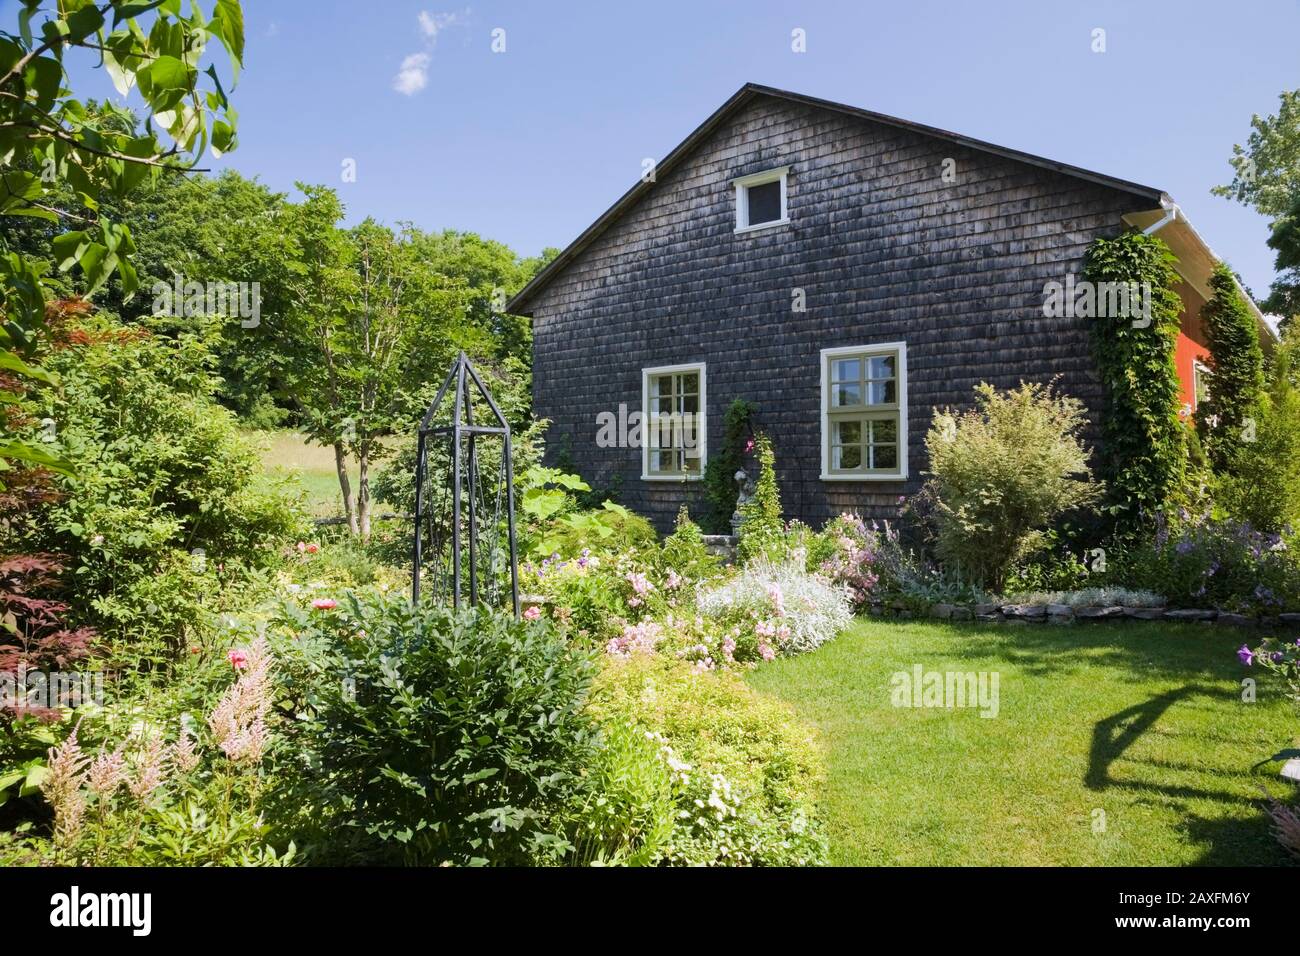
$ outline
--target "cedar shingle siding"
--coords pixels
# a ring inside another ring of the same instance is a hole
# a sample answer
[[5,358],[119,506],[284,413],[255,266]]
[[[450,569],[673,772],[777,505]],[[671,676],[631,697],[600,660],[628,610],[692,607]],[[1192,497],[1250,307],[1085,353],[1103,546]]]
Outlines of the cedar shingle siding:
[[[709,451],[720,450],[723,411],[736,396],[758,402],[758,422],[773,438],[786,515],[816,523],[846,508],[886,517],[900,494],[913,494],[925,478],[924,438],[934,406],[968,406],[980,380],[1004,387],[1056,377],[1095,414],[1103,400],[1085,318],[1043,319],[1043,284],[1080,271],[1085,248],[1095,236],[1122,231],[1121,214],[1153,205],[1132,193],[911,131],[795,102],[758,96],[712,132],[531,298],[535,332],[534,394],[536,414],[553,421],[547,439],[552,458],[564,447],[579,471],[597,487],[619,486],[619,500],[666,527],[684,499],[698,516],[705,510],[701,485],[642,481],[639,449],[596,447],[598,412],[641,409],[642,367],[706,361]],[[820,349],[898,341],[907,342],[910,478],[904,482],[827,482],[820,479]],[[753,234],[735,235],[734,178],[789,164],[789,225]],[[792,289],[806,290],[806,313],[792,312]],[[956,183],[945,183],[941,175],[945,158],[955,159]]]

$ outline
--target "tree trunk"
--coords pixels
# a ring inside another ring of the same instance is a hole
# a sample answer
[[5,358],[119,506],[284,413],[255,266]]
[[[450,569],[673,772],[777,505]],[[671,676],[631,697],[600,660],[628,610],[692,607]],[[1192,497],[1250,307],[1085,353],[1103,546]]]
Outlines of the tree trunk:
[[369,454],[369,441],[361,443],[358,456],[359,464],[359,480],[358,485],[357,508],[361,539],[365,542],[369,542],[371,531],[371,501],[368,476]]
[[346,455],[342,443],[338,442],[333,444],[338,477],[343,499],[345,513],[350,533],[356,537],[359,533],[357,518],[353,504],[353,498],[350,482],[347,471]]

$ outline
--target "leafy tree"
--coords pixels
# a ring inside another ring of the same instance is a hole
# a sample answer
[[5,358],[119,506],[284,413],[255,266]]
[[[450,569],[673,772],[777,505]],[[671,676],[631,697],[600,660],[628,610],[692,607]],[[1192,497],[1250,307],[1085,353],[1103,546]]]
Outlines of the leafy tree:
[[1284,332],[1300,314],[1300,193],[1285,214],[1273,223],[1268,245],[1276,252],[1275,269],[1279,274],[1271,286],[1269,298],[1261,305],[1266,311],[1282,316],[1281,326]]
[[[369,219],[350,231],[339,228],[344,209],[331,189],[301,186],[306,200],[291,207],[284,226],[295,248],[294,281],[285,316],[285,338],[291,349],[288,376],[303,428],[311,440],[333,448],[349,526],[354,534],[369,538],[371,515],[370,469],[383,452],[382,440],[396,431],[411,428],[458,349],[480,354],[491,349],[490,333],[465,322],[467,291],[464,283],[432,272],[421,265],[410,231],[397,234]],[[359,483],[354,493],[346,470],[349,460],[359,464]]]
[[1245,147],[1234,145],[1232,157],[1229,161],[1236,173],[1231,183],[1213,188],[1212,193],[1252,206],[1263,215],[1275,219],[1285,215],[1300,194],[1300,90],[1281,92],[1278,113],[1265,117],[1251,116],[1252,131]]
[[1216,470],[1231,471],[1236,454],[1244,444],[1255,440],[1258,407],[1263,385],[1263,359],[1256,322],[1227,266],[1219,264],[1210,280],[1212,295],[1200,312],[1210,354],[1207,362],[1213,375],[1209,398],[1197,409],[1197,427],[1210,462]]
[[[53,257],[61,273],[79,269],[89,296],[117,273],[128,296],[139,282],[129,258],[135,246],[129,230],[98,215],[99,199],[104,193],[121,196],[161,173],[191,170],[207,148],[223,153],[236,146],[235,119],[214,65],[203,71],[212,84],[201,83],[199,68],[211,39],[224,46],[236,74],[243,57],[243,16],[239,0],[219,0],[210,20],[195,7],[188,18],[181,15],[181,0],[58,0],[22,0],[16,32],[0,31],[0,164],[0,218],[28,217],[71,228],[52,239]],[[4,389],[0,403],[17,404],[27,386],[54,384],[33,362],[45,327],[46,300],[60,291],[48,268],[26,250],[13,250],[0,232],[0,367],[19,388]],[[64,58],[77,49],[97,57],[121,94],[138,88],[149,120],[142,135],[126,111],[102,105],[92,109],[72,94]],[[67,470],[47,449],[7,436],[0,438],[0,463],[22,461]],[[57,190],[70,190],[82,210],[78,213],[59,209],[48,201]]]

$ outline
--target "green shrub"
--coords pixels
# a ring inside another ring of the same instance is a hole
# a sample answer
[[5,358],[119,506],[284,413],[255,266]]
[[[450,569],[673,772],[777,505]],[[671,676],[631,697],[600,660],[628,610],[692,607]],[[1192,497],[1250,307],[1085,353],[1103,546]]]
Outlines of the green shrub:
[[164,658],[177,653],[206,611],[219,609],[214,599],[224,584],[279,561],[284,547],[302,534],[306,519],[286,483],[267,480],[257,449],[242,436],[232,415],[215,403],[211,353],[194,335],[168,338],[97,322],[73,333],[73,343],[52,353],[46,365],[60,376],[62,389],[43,391],[44,415],[53,420],[62,454],[75,464],[76,478],[62,479],[64,499],[46,507],[23,532],[28,549],[65,555],[69,576],[75,583],[79,621],[96,627],[119,651],[121,663],[130,665],[135,657]]
[[682,505],[676,520],[674,531],[661,544],[659,564],[666,573],[672,572],[684,579],[699,581],[713,576],[720,570],[721,562],[717,556],[709,552],[704,542],[703,532],[690,518],[686,506]]
[[1127,587],[1144,589],[1163,595],[1174,607],[1213,608],[1242,613],[1267,615],[1300,608],[1300,542],[1292,536],[1261,532],[1246,523],[1183,513],[1167,525],[1165,515],[1159,515],[1153,535],[1126,548],[1108,549],[1108,569],[1112,580]]
[[737,676],[726,672],[695,673],[687,666],[658,655],[634,655],[626,659],[609,661],[596,680],[590,708],[604,726],[630,724],[657,741],[672,776],[677,820],[661,859],[675,865],[816,865],[826,862],[826,845],[817,817],[814,795],[823,772],[811,731],[784,705],[757,694]]
[[1077,436],[1085,421],[1082,405],[1073,398],[1054,394],[1050,386],[1028,383],[1002,394],[985,383],[976,388],[977,408],[960,415],[947,411],[937,414],[926,439],[933,475],[929,489],[934,502],[939,557],[952,569],[985,586],[999,589],[1011,564],[1040,545],[1048,525],[1062,513],[1095,500],[1100,491],[1090,478],[1087,451]]
[[297,738],[320,786],[306,796],[328,823],[328,845],[313,847],[320,858],[335,861],[345,854],[364,862],[527,864],[565,851],[554,829],[583,787],[583,772],[595,758],[599,741],[583,710],[594,667],[589,656],[565,644],[547,621],[519,622],[483,609],[458,612],[428,604],[413,607],[405,597],[353,592],[335,608],[309,609],[287,603],[278,624],[295,694],[305,718]]
[[756,440],[756,455],[760,470],[754,493],[740,508],[742,523],[739,530],[738,556],[743,562],[762,555],[777,556],[784,542],[784,529],[779,489],[775,473],[775,456],[769,436],[760,434]]
[[1296,372],[1295,358],[1300,339],[1292,331],[1274,354],[1268,388],[1253,411],[1254,425],[1252,440],[1238,443],[1231,457],[1231,467],[1220,474],[1215,483],[1215,500],[1226,514],[1267,532],[1279,532],[1300,522],[1300,393],[1291,379]]

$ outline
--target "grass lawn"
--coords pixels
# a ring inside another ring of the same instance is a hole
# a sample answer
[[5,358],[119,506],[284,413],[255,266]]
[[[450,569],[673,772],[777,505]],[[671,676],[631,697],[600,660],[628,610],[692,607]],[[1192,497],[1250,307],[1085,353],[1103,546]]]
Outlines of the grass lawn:
[[[1279,763],[1256,764],[1297,741],[1300,717],[1279,683],[1240,665],[1232,652],[1243,642],[1240,633],[1197,625],[1139,623],[1012,627],[862,620],[814,653],[775,661],[750,672],[751,685],[791,704],[820,730],[828,771],[823,805],[829,828],[833,863],[844,865],[1098,865],[1283,864],[1287,857],[1271,836],[1259,800],[1263,786],[1276,795],[1294,793],[1294,786],[1278,776]],[[907,708],[891,706],[891,675],[919,664],[927,671],[998,672],[1000,713],[982,719],[977,709]],[[1241,679],[1259,679],[1257,703],[1242,703]],[[1098,809],[1104,812],[1104,832],[1093,831]]]
[[[308,443],[300,433],[289,431],[253,432],[263,447],[263,461],[268,469],[290,474],[306,493],[307,508],[314,517],[343,516],[343,502],[332,448]],[[358,469],[354,462],[349,468],[349,475],[355,489],[358,478]]]

